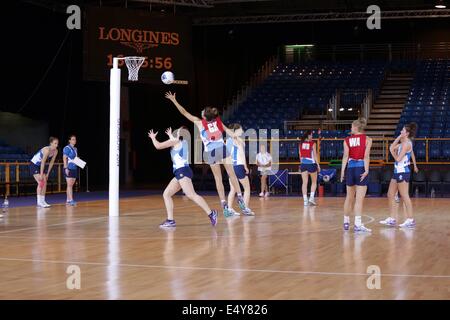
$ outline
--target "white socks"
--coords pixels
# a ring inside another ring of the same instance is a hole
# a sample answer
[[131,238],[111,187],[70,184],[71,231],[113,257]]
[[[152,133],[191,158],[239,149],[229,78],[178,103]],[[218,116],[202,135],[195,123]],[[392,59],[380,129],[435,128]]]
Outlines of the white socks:
[[361,216],[359,215],[360,216],[355,216],[355,226],[359,226],[357,227],[361,226],[362,222],[361,221]]
[[350,217],[349,216],[345,216],[344,214],[344,223],[348,223],[349,225],[350,221]]
[[316,192],[310,192],[310,199],[314,199],[315,193]]
[[308,196],[307,195],[303,195],[303,199],[306,203],[308,200]]
[[39,195],[37,195],[37,204],[41,204],[41,203],[45,202],[45,196]]

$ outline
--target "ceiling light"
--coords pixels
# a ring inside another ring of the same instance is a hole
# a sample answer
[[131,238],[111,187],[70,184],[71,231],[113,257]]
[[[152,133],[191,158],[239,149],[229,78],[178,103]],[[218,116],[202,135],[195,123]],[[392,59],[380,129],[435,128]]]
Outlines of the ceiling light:
[[435,8],[440,9],[445,9],[446,7],[446,5],[442,2],[444,1],[440,0],[435,6]]

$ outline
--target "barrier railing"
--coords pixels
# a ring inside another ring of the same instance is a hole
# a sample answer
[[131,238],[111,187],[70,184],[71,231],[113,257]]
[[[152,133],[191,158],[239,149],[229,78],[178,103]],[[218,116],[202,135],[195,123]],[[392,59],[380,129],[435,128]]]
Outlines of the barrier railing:
[[[433,157],[430,148],[436,143],[448,141],[450,147],[450,138],[416,138],[414,150],[416,158],[417,164],[441,164],[450,165],[450,157],[445,157],[442,152],[438,158]],[[318,154],[320,164],[329,164],[331,160],[342,159],[343,144],[344,138],[321,138],[319,139],[313,139],[317,142]],[[389,151],[389,146],[396,139],[391,137],[372,137],[373,143],[371,153],[371,161],[378,164],[376,165],[391,164],[394,162]],[[252,139],[247,138],[246,143],[257,143],[266,142],[269,146],[269,150],[273,150],[273,143],[294,143],[296,144],[300,142],[300,138],[284,138],[272,139],[268,138]],[[277,157],[271,156],[275,159],[281,159],[275,164],[284,165],[300,164],[297,151],[295,157],[285,157],[281,156]],[[196,138],[195,159],[195,164],[202,164],[202,141]],[[324,156],[322,151],[326,151],[328,142],[335,142],[332,148],[336,148],[335,156],[330,157]],[[250,165],[256,163],[250,160],[256,157],[253,155],[246,158]],[[424,144],[424,150],[416,145],[421,142]]]
[[[8,196],[14,195],[18,196],[25,193],[23,187],[35,187],[36,183],[32,175],[29,170],[29,162],[0,162],[0,187],[1,189],[0,194]],[[63,169],[63,162],[55,162],[51,173],[48,180],[49,184],[47,190],[51,193],[58,193],[65,192],[65,187],[66,182],[64,178]],[[89,191],[88,180],[88,168],[87,167],[83,170],[86,181],[86,190]],[[80,187],[81,170],[79,170],[79,175],[75,186],[75,190],[78,191]],[[33,190],[30,194],[34,194],[34,188]]]
[[[416,138],[414,139],[416,146],[414,149],[416,158],[418,164],[450,164],[450,158],[444,156],[441,152],[439,157],[435,158],[431,156],[430,148],[436,143],[448,141],[450,142],[450,138]],[[390,154],[389,149],[390,144],[395,140],[395,138],[389,137],[372,137],[373,145],[371,152],[371,160],[380,160],[387,164],[392,164],[393,160]],[[315,139],[317,142],[319,160],[321,164],[328,164],[330,160],[342,158],[342,152],[336,150],[336,157],[327,157],[322,155],[321,149],[326,147],[326,141],[336,142],[338,144],[342,145],[345,138],[322,138],[320,139]],[[266,139],[269,143],[271,149],[274,142],[298,143],[300,138],[281,138],[279,139]],[[422,141],[425,145],[425,154],[420,153],[422,149],[417,147],[417,143]],[[280,160],[278,164],[299,164],[299,161],[284,161]],[[379,146],[381,142],[381,147]]]

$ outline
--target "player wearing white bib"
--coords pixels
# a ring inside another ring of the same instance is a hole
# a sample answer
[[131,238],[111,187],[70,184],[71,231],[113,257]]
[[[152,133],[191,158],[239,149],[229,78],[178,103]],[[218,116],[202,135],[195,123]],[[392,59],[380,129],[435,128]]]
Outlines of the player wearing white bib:
[[188,147],[188,143],[180,138],[180,132],[181,128],[176,131],[174,136],[170,127],[165,131],[169,138],[169,139],[163,142],[159,142],[156,138],[158,132],[149,131],[148,135],[156,149],[158,150],[170,148],[174,177],[169,183],[164,191],[163,196],[167,213],[167,219],[159,226],[162,228],[174,228],[176,225],[173,215],[173,210],[174,206],[172,197],[179,191],[182,189],[185,195],[203,209],[208,216],[212,225],[215,226],[217,223],[217,212],[211,209],[203,198],[195,192],[192,182],[193,173],[189,165]]
[[[37,195],[37,206],[45,208],[51,207],[45,200],[46,189],[48,178],[53,167],[56,157],[58,153],[58,146],[59,140],[54,137],[49,137],[49,146],[44,147],[39,150],[33,157],[30,164],[30,172],[33,176],[37,183],[37,187],[36,191]],[[49,165],[46,172],[46,164],[47,160],[50,160]]]
[[214,176],[216,187],[221,203],[223,210],[224,217],[234,216],[229,211],[222,180],[221,165],[222,163],[238,196],[238,204],[242,211],[252,212],[246,205],[241,192],[240,186],[232,165],[230,157],[227,153],[225,144],[223,140],[223,136],[224,132],[233,137],[234,133],[223,124],[216,108],[207,107],[203,110],[201,119],[190,114],[184,107],[180,105],[176,99],[175,93],[167,92],[165,97],[171,101],[182,115],[186,117],[190,121],[195,124],[200,131],[205,150],[204,155],[206,161],[209,165]]
[[394,227],[397,225],[396,219],[398,212],[398,203],[396,203],[395,198],[396,193],[399,192],[405,207],[406,220],[398,226],[401,228],[414,228],[416,224],[413,215],[412,204],[409,195],[410,165],[413,148],[411,140],[415,137],[417,127],[416,123],[411,123],[406,125],[405,125],[400,134],[394,141],[390,147],[390,152],[395,161],[393,178],[391,179],[388,192],[388,196],[390,209],[390,216],[384,220],[380,221],[381,224]]
[[[248,176],[249,170],[247,166],[245,154],[245,141],[241,138],[243,131],[241,125],[237,124],[232,124],[229,128],[234,131],[236,136],[233,138],[228,138],[226,142],[227,149],[231,155],[232,162],[235,174],[244,188],[244,199],[246,207],[249,208],[250,194],[250,182]],[[233,209],[233,204],[235,197],[236,190],[233,187],[233,186],[230,180],[230,191],[228,197],[228,207],[231,214],[236,215],[240,214]],[[255,214],[251,211],[247,211],[243,210],[243,214],[251,216]]]

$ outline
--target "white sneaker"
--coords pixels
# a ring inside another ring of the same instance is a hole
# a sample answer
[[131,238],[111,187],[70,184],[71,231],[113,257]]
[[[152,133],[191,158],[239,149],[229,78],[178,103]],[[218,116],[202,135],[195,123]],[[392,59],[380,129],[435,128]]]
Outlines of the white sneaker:
[[316,203],[314,198],[310,198],[309,200],[309,204],[314,205],[312,206],[317,206],[317,203]]
[[304,205],[306,208],[309,204],[308,200],[304,200]]
[[396,220],[390,217],[389,217],[384,220],[379,221],[379,223],[383,225],[395,227],[396,225]]
[[50,203],[49,205],[44,199],[44,201],[42,201],[41,205],[43,206],[41,207],[47,208],[51,207]]
[[264,197],[269,197],[269,192],[266,192],[264,195]]
[[368,228],[366,228],[362,223],[360,226],[356,226],[355,224],[354,228],[354,232],[370,232],[368,233],[372,232],[372,230]]
[[231,216],[240,216],[240,213],[231,208],[228,209],[228,210]]
[[259,195],[259,197],[264,197],[264,193],[262,191]]
[[416,224],[414,219],[406,219],[403,223],[398,226],[401,228],[413,228],[417,225]]

